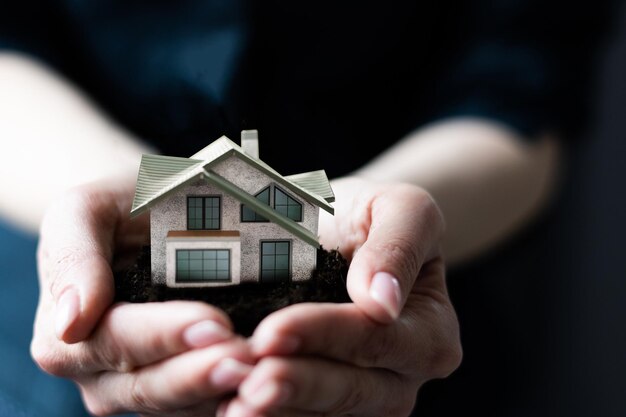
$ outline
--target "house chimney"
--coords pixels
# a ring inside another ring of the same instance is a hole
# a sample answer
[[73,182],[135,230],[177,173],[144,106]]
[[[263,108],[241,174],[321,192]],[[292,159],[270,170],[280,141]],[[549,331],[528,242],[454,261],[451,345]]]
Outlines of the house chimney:
[[241,130],[241,146],[244,152],[248,155],[254,158],[259,159],[258,131],[256,130]]

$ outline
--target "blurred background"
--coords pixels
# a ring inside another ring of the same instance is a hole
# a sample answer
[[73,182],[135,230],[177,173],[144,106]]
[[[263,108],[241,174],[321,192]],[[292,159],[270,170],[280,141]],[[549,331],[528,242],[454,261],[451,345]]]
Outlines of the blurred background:
[[602,59],[593,100],[593,122],[588,132],[567,151],[561,192],[552,207],[540,221],[512,242],[473,264],[449,272],[449,288],[460,319],[465,359],[459,370],[446,381],[436,381],[425,386],[417,409],[431,415],[450,415],[448,411],[465,411],[468,415],[509,416],[626,416],[626,267],[623,238],[626,234],[626,9],[622,11],[615,32]]
[[[499,249],[469,265],[449,271],[450,292],[460,318],[465,355],[465,362],[448,380],[430,382],[424,388],[418,402],[417,415],[447,415],[461,411],[484,416],[626,416],[626,266],[623,240],[626,233],[626,12],[622,10],[617,29],[603,56],[593,102],[593,123],[583,138],[568,149],[561,191],[551,207],[533,226]],[[37,239],[0,218],[0,417],[64,417],[86,415],[75,388],[71,383],[45,375],[33,364],[28,351],[36,302],[37,286],[35,258]],[[19,310],[8,309],[15,298],[24,301]]]

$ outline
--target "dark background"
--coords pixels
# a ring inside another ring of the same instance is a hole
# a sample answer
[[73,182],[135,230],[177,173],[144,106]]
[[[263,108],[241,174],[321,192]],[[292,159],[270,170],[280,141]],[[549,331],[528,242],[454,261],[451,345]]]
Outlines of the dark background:
[[467,267],[449,272],[449,288],[460,318],[465,357],[460,369],[445,382],[436,381],[424,387],[415,415],[452,415],[459,412],[471,415],[506,416],[626,416],[626,245],[623,240],[626,235],[626,12],[622,11],[613,42],[608,45],[597,82],[593,123],[581,140],[567,149],[561,191],[550,210],[531,228],[497,251]]
[[[466,358],[460,369],[446,381],[435,381],[424,387],[417,409],[419,415],[479,414],[485,416],[626,416],[626,270],[623,238],[626,234],[626,202],[624,182],[626,172],[626,13],[621,14],[617,36],[606,52],[597,86],[592,127],[583,139],[568,148],[561,192],[550,209],[531,228],[487,257],[449,273],[450,290],[460,318]],[[21,233],[5,223],[0,223],[0,416],[31,417],[79,416],[83,414],[76,391],[70,383],[46,376],[37,369],[30,359],[28,349],[36,301],[35,238]],[[22,299],[25,307],[17,311],[7,309],[8,300]]]

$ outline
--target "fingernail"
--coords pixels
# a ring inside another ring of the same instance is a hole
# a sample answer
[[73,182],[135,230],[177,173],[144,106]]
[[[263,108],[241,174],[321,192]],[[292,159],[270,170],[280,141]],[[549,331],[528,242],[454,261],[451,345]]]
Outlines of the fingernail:
[[390,315],[394,319],[398,317],[400,312],[401,296],[400,286],[398,280],[390,274],[385,272],[379,272],[374,275],[371,283],[369,291],[371,298],[385,309]]
[[227,339],[233,334],[227,328],[215,321],[211,320],[206,320],[194,324],[188,327],[183,334],[183,338],[188,347],[197,348],[205,347]]
[[220,361],[212,371],[210,377],[211,383],[220,388],[228,389],[237,387],[250,372],[253,368],[251,365],[243,363],[233,358],[225,358]]
[[76,290],[71,288],[64,291],[56,304],[55,323],[55,330],[57,338],[62,339],[68,329],[80,315],[80,302],[78,294]]
[[301,339],[292,335],[279,335],[273,332],[263,332],[253,335],[251,342],[253,352],[258,355],[262,355],[270,353],[274,355],[286,355],[294,353],[301,346]]
[[286,382],[280,382],[272,380],[259,386],[250,393],[246,401],[257,407],[266,407],[271,405],[275,406],[284,404],[289,399],[293,392],[293,388],[292,385]]

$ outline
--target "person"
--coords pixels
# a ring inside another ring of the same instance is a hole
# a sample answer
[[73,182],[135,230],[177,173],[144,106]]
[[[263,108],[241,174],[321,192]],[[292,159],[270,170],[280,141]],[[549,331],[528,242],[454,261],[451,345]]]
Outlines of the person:
[[[89,411],[97,415],[131,412],[147,415],[296,416],[329,415],[408,416],[421,386],[430,379],[447,377],[462,361],[458,322],[446,288],[445,266],[477,258],[527,224],[548,202],[555,187],[562,139],[582,123],[593,54],[607,19],[609,4],[598,3],[593,10],[567,3],[461,1],[438,5],[415,2],[338,4],[305,8],[298,4],[189,1],[181,4],[128,4],[80,3],[59,1],[12,4],[0,20],[0,76],[0,124],[12,147],[0,157],[4,173],[20,172],[20,178],[0,186],[0,210],[16,223],[40,229],[38,264],[41,290],[31,349],[35,362],[47,372],[76,381]],[[186,156],[222,133],[234,137],[243,126],[261,131],[261,158],[283,174],[323,167],[333,178],[336,216],[321,218],[319,234],[323,247],[338,248],[350,262],[347,285],[353,304],[290,305],[266,318],[248,341],[233,333],[227,315],[212,306],[189,302],[113,304],[113,270],[130,260],[147,237],[147,219],[128,220],[139,158],[142,152]]]

